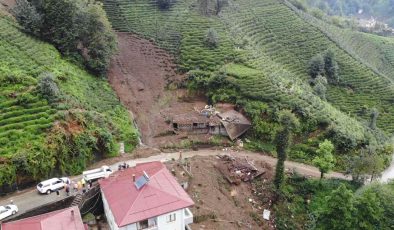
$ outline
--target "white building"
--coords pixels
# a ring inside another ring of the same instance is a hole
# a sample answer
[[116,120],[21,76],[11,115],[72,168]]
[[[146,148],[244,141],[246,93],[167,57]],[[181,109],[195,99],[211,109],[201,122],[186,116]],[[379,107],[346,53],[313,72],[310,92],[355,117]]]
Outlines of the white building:
[[114,173],[108,178],[99,181],[101,190],[105,213],[109,224],[112,230],[180,230],[191,229],[188,225],[193,222],[193,216],[188,207],[195,204],[188,195],[171,174],[161,162],[149,162],[151,163],[138,164],[134,167]]

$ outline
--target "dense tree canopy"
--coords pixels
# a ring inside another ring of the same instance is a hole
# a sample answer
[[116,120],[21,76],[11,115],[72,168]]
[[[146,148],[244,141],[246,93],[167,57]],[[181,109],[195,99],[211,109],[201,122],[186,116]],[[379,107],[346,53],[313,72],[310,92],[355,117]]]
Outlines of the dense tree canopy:
[[365,187],[360,188],[358,191],[354,192],[343,184],[333,191],[326,197],[325,204],[319,207],[317,222],[317,229],[360,229],[365,230],[392,229],[394,226],[394,222],[392,218],[394,213],[394,183],[388,184],[371,184]]
[[26,0],[18,0],[16,5],[13,10],[15,16],[22,27],[28,32],[52,43],[64,54],[76,60],[82,60],[86,67],[93,72],[100,75],[105,74],[109,65],[110,59],[116,48],[115,38],[105,13],[100,4],[96,1],[80,0],[37,0],[29,2]]

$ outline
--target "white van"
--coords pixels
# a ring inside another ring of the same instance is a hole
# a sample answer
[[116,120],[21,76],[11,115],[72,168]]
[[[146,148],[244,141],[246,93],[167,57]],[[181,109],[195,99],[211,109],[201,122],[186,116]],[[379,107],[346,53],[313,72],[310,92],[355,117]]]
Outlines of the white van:
[[40,193],[44,193],[49,194],[57,190],[63,189],[65,186],[69,181],[70,180],[66,177],[62,177],[64,178],[54,178],[43,181],[37,185],[37,189]]
[[87,182],[95,180],[102,178],[106,178],[107,177],[114,172],[109,168],[110,167],[104,165],[104,166],[101,167],[96,169],[85,171],[83,173],[83,179]]

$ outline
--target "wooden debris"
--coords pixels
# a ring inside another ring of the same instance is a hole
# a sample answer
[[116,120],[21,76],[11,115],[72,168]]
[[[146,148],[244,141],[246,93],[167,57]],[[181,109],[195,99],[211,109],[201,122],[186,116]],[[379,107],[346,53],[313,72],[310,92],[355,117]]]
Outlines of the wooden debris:
[[219,155],[218,157],[222,160],[217,164],[215,166],[224,176],[231,184],[235,184],[237,185],[241,183],[241,181],[247,182],[253,180],[253,179],[262,175],[267,171],[263,170],[259,170],[254,166],[252,162],[248,161],[247,158],[243,159],[238,158],[228,155]]

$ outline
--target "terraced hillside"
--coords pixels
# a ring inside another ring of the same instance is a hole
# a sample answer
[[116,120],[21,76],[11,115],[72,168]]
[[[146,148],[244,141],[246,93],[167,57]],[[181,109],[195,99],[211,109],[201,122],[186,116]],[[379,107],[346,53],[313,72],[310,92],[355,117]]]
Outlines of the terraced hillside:
[[[328,49],[334,50],[340,68],[341,86],[330,86],[328,89],[328,101],[342,111],[366,119],[368,115],[362,116],[359,112],[364,105],[369,108],[376,107],[381,111],[381,116],[378,123],[378,126],[390,133],[394,131],[394,125],[391,120],[391,117],[394,112],[392,108],[393,92],[392,82],[386,78],[376,74],[369,68],[358,61],[346,52],[341,49],[324,34],[319,29],[308,24],[286,5],[274,0],[269,1],[239,1],[231,8],[227,8],[223,16],[231,29],[236,29],[241,36],[241,39],[246,39],[250,41],[250,45],[255,47],[266,59],[270,59],[299,79],[307,80],[307,63],[314,55],[321,53]],[[251,58],[247,61],[254,67],[269,72],[272,65],[267,66],[265,59],[259,58]]]
[[[201,17],[197,10],[197,6],[191,1],[179,1],[168,10],[161,10],[155,5],[154,1],[138,0],[104,0],[104,7],[113,26],[117,30],[123,32],[133,32],[156,42],[161,47],[179,56],[178,60],[179,68],[184,71],[188,71],[193,69],[214,70],[233,57],[233,47],[221,23],[215,18],[205,17]],[[202,42],[209,28],[215,28],[221,38],[219,47],[216,49],[210,49],[203,45]]]
[[366,33],[359,32],[348,29],[342,29],[332,24],[328,23],[329,19],[324,16],[323,20],[316,18],[293,6],[285,0],[286,5],[288,6],[307,22],[313,26],[317,27],[340,47],[345,50],[356,59],[371,68],[378,74],[386,76],[394,80],[394,66],[393,57],[394,47],[393,48],[394,38],[388,37],[384,37]]
[[[162,11],[153,3],[148,1],[105,0],[104,5],[115,28],[121,31],[128,31],[137,33],[154,40],[163,47],[178,53],[181,69],[187,71],[196,69],[211,70],[223,63],[223,57],[236,56],[237,60],[270,76],[281,75],[284,80],[305,82],[309,78],[307,72],[307,64],[311,57],[328,49],[333,49],[340,67],[341,86],[329,86],[327,96],[328,102],[338,109],[362,122],[369,119],[369,114],[360,112],[364,107],[371,108],[376,107],[380,112],[378,127],[389,133],[394,132],[394,123],[391,118],[394,113],[392,105],[393,97],[392,81],[377,73],[344,50],[316,26],[312,26],[285,3],[275,0],[230,1],[228,6],[223,9],[219,17],[213,16],[209,17],[203,16],[198,12],[198,2],[185,0],[179,1],[168,10]],[[202,36],[208,27],[213,27],[220,31],[220,39],[224,40],[223,45],[213,51],[204,48]],[[270,98],[271,94],[267,94],[263,91],[265,80],[250,82],[254,87],[250,94],[259,94],[261,98]],[[301,89],[309,91],[309,87],[305,84]],[[203,55],[193,55],[200,52],[204,51]],[[303,108],[302,104],[297,106]],[[275,92],[279,94],[284,92]],[[338,123],[347,123],[342,121]]]
[[[31,175],[36,178],[47,175],[56,167],[62,167],[57,169],[65,173],[74,173],[83,169],[94,157],[99,152],[108,155],[117,153],[116,146],[108,146],[119,141],[125,141],[128,150],[132,149],[136,142],[136,133],[129,118],[127,110],[120,104],[116,96],[106,80],[92,76],[82,69],[64,60],[54,47],[24,34],[20,31],[18,26],[12,19],[0,14],[0,157],[2,162],[0,166],[0,184],[9,183],[15,180],[15,172]],[[37,87],[41,74],[49,72],[53,74],[61,93],[58,99],[54,101],[49,101],[42,96]],[[79,141],[87,141],[79,147],[70,146],[80,144]],[[17,159],[25,159],[22,163]],[[81,162],[77,156],[81,156]]]

